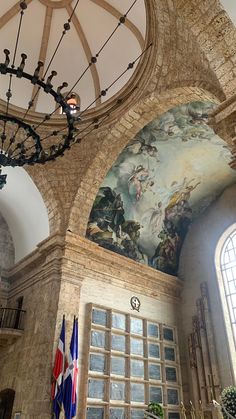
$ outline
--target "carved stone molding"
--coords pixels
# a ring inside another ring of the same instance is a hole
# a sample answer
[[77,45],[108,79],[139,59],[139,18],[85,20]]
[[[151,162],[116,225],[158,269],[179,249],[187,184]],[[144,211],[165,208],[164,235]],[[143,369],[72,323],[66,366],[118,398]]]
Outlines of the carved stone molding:
[[211,113],[209,121],[209,125],[212,127],[216,134],[226,141],[231,151],[232,155],[232,159],[229,164],[231,168],[236,169],[236,94],[231,97],[223,102]]
[[176,277],[159,271],[114,253],[101,247],[94,243],[73,233],[67,233],[64,262],[67,258],[70,266],[74,263],[81,266],[79,273],[81,279],[92,273],[101,281],[111,283],[117,286],[131,289],[157,299],[162,298],[173,301],[180,302],[181,294],[183,287],[183,282]]
[[163,298],[167,301],[179,302],[180,301],[183,284],[178,278],[153,269],[102,248],[88,240],[71,233],[67,233],[66,237],[59,234],[52,236],[40,243],[37,250],[33,252],[8,271],[4,272],[4,276],[9,282],[10,287],[9,292],[10,296],[14,294],[21,289],[30,287],[36,281],[49,281],[57,276],[60,281],[66,280],[68,283],[79,285],[87,277],[95,277],[100,281],[111,283],[119,287],[133,290],[157,299]]

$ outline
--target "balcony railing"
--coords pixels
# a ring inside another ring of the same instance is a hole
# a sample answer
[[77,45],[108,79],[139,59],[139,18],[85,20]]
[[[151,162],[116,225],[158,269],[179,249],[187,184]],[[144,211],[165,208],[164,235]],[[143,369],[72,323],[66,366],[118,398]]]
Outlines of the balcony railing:
[[7,308],[0,307],[0,330],[3,329],[7,329],[24,330],[24,320],[25,312],[26,311],[17,309]]

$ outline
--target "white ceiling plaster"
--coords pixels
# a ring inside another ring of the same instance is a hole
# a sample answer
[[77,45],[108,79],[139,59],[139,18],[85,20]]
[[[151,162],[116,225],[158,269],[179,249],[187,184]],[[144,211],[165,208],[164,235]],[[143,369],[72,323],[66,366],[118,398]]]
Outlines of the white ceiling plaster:
[[47,210],[41,195],[30,177],[24,169],[20,168],[4,168],[2,173],[7,174],[7,183],[0,192],[0,211],[8,225],[13,239],[15,250],[15,262],[17,262],[35,249],[38,243],[48,237],[49,233],[49,226]]
[[[127,67],[128,63],[134,60],[141,52],[141,46],[131,29],[122,24],[101,53],[96,65],[101,90],[107,88]],[[118,19],[94,0],[80,0],[75,13],[90,48],[89,59],[97,53],[117,25]],[[50,69],[59,72],[53,80],[53,84],[56,89],[64,81],[68,82],[70,89],[88,65],[88,59],[83,45],[72,21],[71,28],[64,37]],[[39,58],[47,7],[39,0],[32,0],[25,11],[19,42],[18,52],[16,56],[16,67],[20,62],[20,54],[24,51],[28,56],[25,68],[25,72],[34,72]],[[49,39],[46,43],[48,47],[45,62],[47,66],[61,36],[64,24],[70,17],[65,7],[53,9]],[[12,59],[20,14],[18,13],[0,28],[0,63],[4,58],[3,49],[8,48],[11,52]],[[22,108],[27,108],[32,95],[33,86],[29,81],[18,80],[14,77],[13,86],[13,96],[10,102]],[[94,101],[97,96],[95,89],[91,71],[89,70],[74,90],[81,97],[81,109],[85,108]],[[127,17],[140,33],[144,41],[146,30],[146,13],[144,0],[138,0],[129,13]],[[45,113],[55,110],[55,104],[48,95],[40,91],[36,111]],[[102,97],[102,101],[107,100],[123,88],[130,78],[135,70],[136,66],[127,72],[107,93],[106,97]],[[134,0],[105,0],[105,3],[119,11],[120,16],[128,11]],[[0,75],[0,98],[5,100],[9,80],[9,76]],[[0,2],[0,19],[15,4],[16,0],[1,1]],[[76,4],[76,0],[71,3],[72,7]]]
[[223,7],[226,11],[229,16],[236,27],[236,1],[234,0],[221,0],[221,3]]

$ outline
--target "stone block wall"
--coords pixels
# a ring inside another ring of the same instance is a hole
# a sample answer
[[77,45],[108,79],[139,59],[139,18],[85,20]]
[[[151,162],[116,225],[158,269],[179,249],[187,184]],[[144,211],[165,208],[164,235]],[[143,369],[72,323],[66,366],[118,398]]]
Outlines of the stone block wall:
[[140,316],[178,327],[179,338],[181,339],[180,311],[179,311],[181,283],[177,278],[158,272],[152,269],[100,248],[95,244],[70,233],[64,242],[61,236],[44,241],[39,249],[9,272],[8,279],[10,286],[8,304],[13,307],[20,295],[24,297],[23,308],[26,312],[24,335],[14,342],[4,347],[0,347],[0,391],[6,388],[14,389],[16,393],[13,412],[22,412],[22,419],[41,418],[47,419],[51,416],[50,392],[53,361],[61,326],[62,316],[66,315],[66,347],[68,352],[74,315],[79,316],[79,383],[80,412],[78,417],[82,417],[84,403],[86,392],[83,382],[85,374],[86,345],[88,334],[86,312],[87,304],[91,302],[130,312],[130,306],[129,302],[132,295],[137,295],[141,301],[141,307]]
[[51,409],[50,402],[50,390],[52,366],[53,346],[56,322],[56,317],[60,284],[60,272],[57,261],[54,257],[50,262],[46,257],[35,253],[27,260],[18,265],[8,274],[9,288],[9,295],[7,305],[11,307],[17,307],[17,299],[23,296],[23,310],[25,310],[24,329],[23,335],[15,340],[10,341],[2,347],[0,344],[0,391],[9,388],[15,390],[15,399],[12,413],[17,412],[21,412],[21,417],[25,419],[38,417],[43,418],[50,418]]

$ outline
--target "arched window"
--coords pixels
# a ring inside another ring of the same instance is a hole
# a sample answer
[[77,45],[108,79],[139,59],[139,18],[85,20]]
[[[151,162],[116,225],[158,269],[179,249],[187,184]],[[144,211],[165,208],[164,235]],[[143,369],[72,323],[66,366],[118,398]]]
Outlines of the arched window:
[[229,315],[232,328],[235,346],[236,346],[236,230],[235,230],[229,234],[224,243],[222,248],[220,260],[220,265],[223,281],[225,295],[229,312]]

